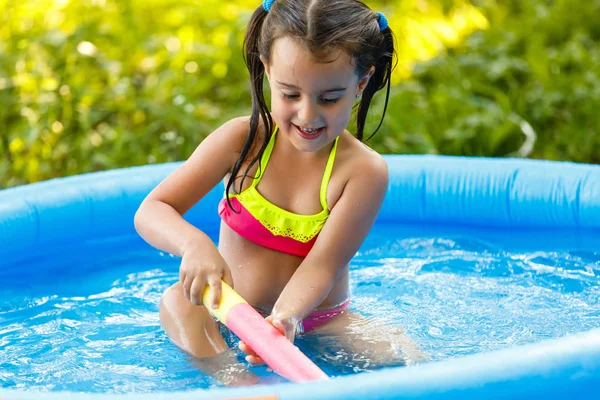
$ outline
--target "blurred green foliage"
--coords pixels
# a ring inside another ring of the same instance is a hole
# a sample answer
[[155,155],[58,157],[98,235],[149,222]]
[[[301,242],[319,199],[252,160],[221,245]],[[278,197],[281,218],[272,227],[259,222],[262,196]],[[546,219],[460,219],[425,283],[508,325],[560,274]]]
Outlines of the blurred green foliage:
[[[241,55],[242,32],[251,12],[261,1],[171,0],[0,0],[0,188],[85,172],[185,159],[205,136],[229,118],[250,113],[247,73]],[[479,1],[476,8],[466,1],[382,0],[366,2],[375,9],[386,13],[397,36],[400,55],[385,123],[369,144],[382,153],[429,153],[495,156],[513,155],[598,162],[600,91],[600,25],[594,20],[600,13],[599,1],[549,0]],[[376,128],[383,108],[384,93],[377,95],[367,129]]]
[[387,120],[387,133],[377,139],[379,151],[488,156],[517,156],[581,162],[600,163],[600,2],[579,0],[523,0],[501,1],[483,0],[476,3],[490,22],[490,29],[475,32],[462,43],[445,50],[439,56],[415,66],[412,77],[394,87],[391,118]]

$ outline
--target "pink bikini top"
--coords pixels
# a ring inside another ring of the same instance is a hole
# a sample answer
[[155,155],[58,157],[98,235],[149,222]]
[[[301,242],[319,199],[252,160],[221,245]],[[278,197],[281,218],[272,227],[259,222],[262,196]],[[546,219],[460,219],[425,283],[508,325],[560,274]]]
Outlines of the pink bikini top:
[[261,158],[257,176],[249,187],[238,194],[230,194],[230,202],[235,212],[230,208],[225,197],[219,203],[219,214],[224,222],[234,231],[243,237],[259,245],[275,250],[294,255],[305,257],[314,245],[318,235],[329,215],[329,211],[326,200],[327,189],[333,167],[339,137],[335,141],[329,156],[321,184],[320,193],[321,212],[311,215],[296,214],[283,209],[270,202],[261,195],[257,188],[266,168],[274,146],[277,128],[271,138]]

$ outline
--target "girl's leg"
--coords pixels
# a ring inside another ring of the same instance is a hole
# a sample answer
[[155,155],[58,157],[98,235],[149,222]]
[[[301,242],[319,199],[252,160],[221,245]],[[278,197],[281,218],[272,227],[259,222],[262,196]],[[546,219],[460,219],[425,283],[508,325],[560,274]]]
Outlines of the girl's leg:
[[257,377],[249,371],[247,366],[238,362],[236,352],[229,348],[220,332],[218,324],[204,307],[194,305],[184,296],[181,284],[178,282],[165,291],[161,299],[159,311],[160,321],[168,336],[175,344],[185,352],[193,357],[192,362],[203,372],[212,376],[220,382],[227,385],[249,385],[257,382]]
[[316,334],[333,342],[332,345],[351,355],[354,360],[362,360],[376,366],[396,366],[404,364],[409,365],[426,361],[426,357],[415,342],[407,335],[402,327],[386,324],[381,321],[370,319],[356,312],[348,310],[333,318],[327,323],[314,329],[309,334]]
[[224,351],[229,348],[220,333],[218,324],[204,307],[194,305],[184,296],[182,285],[178,282],[165,291],[161,299],[159,314],[161,323],[170,339],[185,352],[197,358],[211,357]]

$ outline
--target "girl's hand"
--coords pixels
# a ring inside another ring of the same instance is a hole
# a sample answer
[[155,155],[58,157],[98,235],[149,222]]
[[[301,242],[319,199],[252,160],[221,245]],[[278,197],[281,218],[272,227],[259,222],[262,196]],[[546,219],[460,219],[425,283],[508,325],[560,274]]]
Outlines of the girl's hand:
[[202,305],[202,298],[206,285],[210,285],[213,295],[211,301],[212,308],[217,308],[220,302],[222,290],[221,279],[233,287],[233,282],[229,268],[224,260],[217,251],[212,257],[202,252],[199,248],[192,247],[183,252],[182,261],[180,267],[180,282],[182,286],[184,295],[196,306]]
[[[272,314],[266,318],[266,321],[270,323],[279,331],[289,340],[293,343],[294,341],[296,331],[297,323],[292,322],[289,318],[278,318]],[[241,341],[240,340],[239,346],[240,350],[246,354],[246,359],[251,365],[256,366],[263,365],[264,361],[257,355],[255,351],[251,349],[248,345]]]

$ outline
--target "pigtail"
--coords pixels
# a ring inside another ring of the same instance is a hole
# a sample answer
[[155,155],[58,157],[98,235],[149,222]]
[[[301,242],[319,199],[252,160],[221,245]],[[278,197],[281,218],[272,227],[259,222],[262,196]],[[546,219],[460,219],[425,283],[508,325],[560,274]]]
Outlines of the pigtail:
[[237,191],[239,193],[242,189],[244,180],[252,166],[259,161],[266,148],[272,134],[273,128],[273,122],[267,105],[264,97],[263,88],[263,84],[265,72],[264,66],[260,59],[260,43],[263,24],[268,14],[261,5],[255,11],[250,19],[243,43],[243,54],[244,60],[249,72],[251,85],[252,109],[248,135],[240,154],[231,171],[231,175],[226,187],[226,196],[229,207],[235,212],[230,201],[230,191],[245,159],[252,148],[257,136],[259,125],[259,118],[262,119],[265,130],[265,138],[257,155],[253,158],[244,172]]
[[362,141],[367,114],[373,97],[376,92],[387,86],[386,95],[382,117],[377,128],[367,139],[367,141],[376,134],[383,122],[387,108],[390,94],[391,84],[391,76],[392,72],[395,67],[394,58],[394,38],[392,30],[387,26],[381,33],[383,38],[379,46],[375,63],[375,71],[363,93],[362,98],[358,106],[357,115],[357,128],[356,137]]

